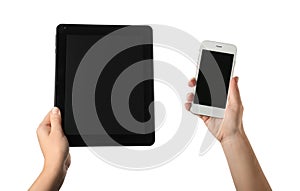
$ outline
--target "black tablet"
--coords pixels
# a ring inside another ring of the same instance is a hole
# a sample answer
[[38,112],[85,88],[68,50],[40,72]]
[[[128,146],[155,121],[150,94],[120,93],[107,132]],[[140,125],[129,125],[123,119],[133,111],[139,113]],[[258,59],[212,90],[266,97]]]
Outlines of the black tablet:
[[153,44],[152,29],[148,26],[93,25],[59,24],[56,30],[56,46],[55,105],[60,108],[62,116],[62,126],[70,146],[149,146],[153,144],[155,140],[154,123],[154,104],[153,59]]

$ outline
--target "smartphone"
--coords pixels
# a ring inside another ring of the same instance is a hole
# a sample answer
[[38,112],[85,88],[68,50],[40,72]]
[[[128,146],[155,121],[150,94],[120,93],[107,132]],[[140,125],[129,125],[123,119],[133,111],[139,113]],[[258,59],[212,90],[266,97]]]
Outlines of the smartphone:
[[200,54],[198,63],[198,67],[196,75],[196,81],[195,96],[193,102],[191,106],[191,112],[197,114],[219,118],[223,118],[224,116],[226,106],[228,97],[229,87],[230,80],[232,77],[235,61],[237,49],[235,45],[224,43],[209,41],[203,41],[200,48]]

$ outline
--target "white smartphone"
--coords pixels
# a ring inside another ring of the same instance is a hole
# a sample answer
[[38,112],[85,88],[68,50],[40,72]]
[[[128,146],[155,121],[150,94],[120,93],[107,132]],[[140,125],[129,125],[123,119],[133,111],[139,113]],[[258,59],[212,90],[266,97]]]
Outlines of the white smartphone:
[[198,67],[196,75],[196,81],[195,96],[190,110],[194,113],[218,118],[223,118],[224,116],[226,106],[228,97],[230,79],[232,78],[233,70],[234,67],[237,49],[235,45],[217,42],[209,41],[203,41],[200,48],[200,52],[199,61]]

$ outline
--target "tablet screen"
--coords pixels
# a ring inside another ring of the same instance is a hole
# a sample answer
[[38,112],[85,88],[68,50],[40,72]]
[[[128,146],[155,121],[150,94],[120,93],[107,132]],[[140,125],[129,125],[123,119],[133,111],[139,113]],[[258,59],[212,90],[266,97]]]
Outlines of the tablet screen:
[[[66,38],[66,62],[65,85],[65,97],[66,95],[65,104],[65,116],[64,127],[65,133],[71,135],[75,135],[79,133],[77,128],[73,128],[76,126],[75,123],[72,108],[72,90],[74,77],[76,73],[78,67],[81,61],[85,54],[97,41],[103,37],[104,36],[92,35],[67,35]],[[83,133],[86,134],[91,134],[93,133],[91,128],[86,128],[87,132]]]
[[[73,105],[78,103],[74,103],[74,80],[81,64],[90,64],[82,62],[96,43],[101,43],[101,39],[118,28],[116,27],[109,29],[101,30],[101,27],[94,27],[98,29],[93,31],[93,27],[87,28],[83,26],[72,30],[72,26],[68,26],[68,29],[64,31],[64,38],[56,39],[59,41],[64,41],[64,46],[59,46],[63,43],[58,42],[59,55],[66,59],[57,59],[57,68],[60,60],[64,60],[64,84],[62,88],[64,92],[63,109],[63,129],[69,140],[76,136],[80,136],[85,139],[99,139],[112,138],[118,142],[126,142],[125,145],[131,145],[129,138],[132,139],[136,136],[139,137],[143,136],[143,132],[141,134],[130,130],[131,127],[124,127],[124,123],[120,123],[112,105],[112,92],[118,92],[117,101],[121,101],[127,103],[130,113],[135,120],[140,123],[148,122],[148,127],[142,127],[142,131],[147,135],[147,128],[149,128],[149,121],[152,121],[151,125],[153,129],[151,133],[154,137],[154,118],[152,118],[149,109],[149,105],[154,101],[153,84],[153,78],[141,82],[132,88],[129,98],[125,94],[126,90],[115,90],[115,84],[124,71],[139,62],[145,60],[153,58],[153,48],[152,44],[133,46],[119,52],[103,66],[103,70],[99,72],[97,82],[95,83],[94,102],[98,119],[102,126],[95,124],[90,121],[86,121],[85,125],[79,129],[75,118]],[[145,37],[143,33],[131,34],[119,34],[112,37],[118,41],[137,41],[141,40]],[[153,65],[146,65],[138,69],[131,78],[139,77],[141,80],[143,75],[151,73],[153,76]],[[86,78],[81,79],[82,84],[90,85],[88,80],[89,74],[86,72]],[[97,145],[105,145],[100,139],[91,141]],[[102,65],[101,56],[98,56],[97,61]],[[81,105],[87,100],[80,100]],[[70,141],[76,146],[73,140]],[[60,92],[56,90],[56,95]],[[103,52],[98,53],[103,55]],[[122,94],[124,91],[124,97]],[[126,135],[128,138],[126,141]]]

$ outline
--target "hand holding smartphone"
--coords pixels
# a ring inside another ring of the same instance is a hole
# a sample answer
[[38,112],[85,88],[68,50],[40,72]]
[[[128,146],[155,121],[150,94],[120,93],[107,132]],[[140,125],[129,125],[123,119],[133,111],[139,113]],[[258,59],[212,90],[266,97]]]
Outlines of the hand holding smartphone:
[[233,71],[236,55],[237,49],[235,45],[217,42],[209,41],[203,41],[201,45],[200,50],[199,62],[196,77],[197,82],[195,91],[195,95],[190,111],[196,114],[204,115],[219,118],[223,118],[224,116],[226,106],[228,97],[230,79],[232,78]]

